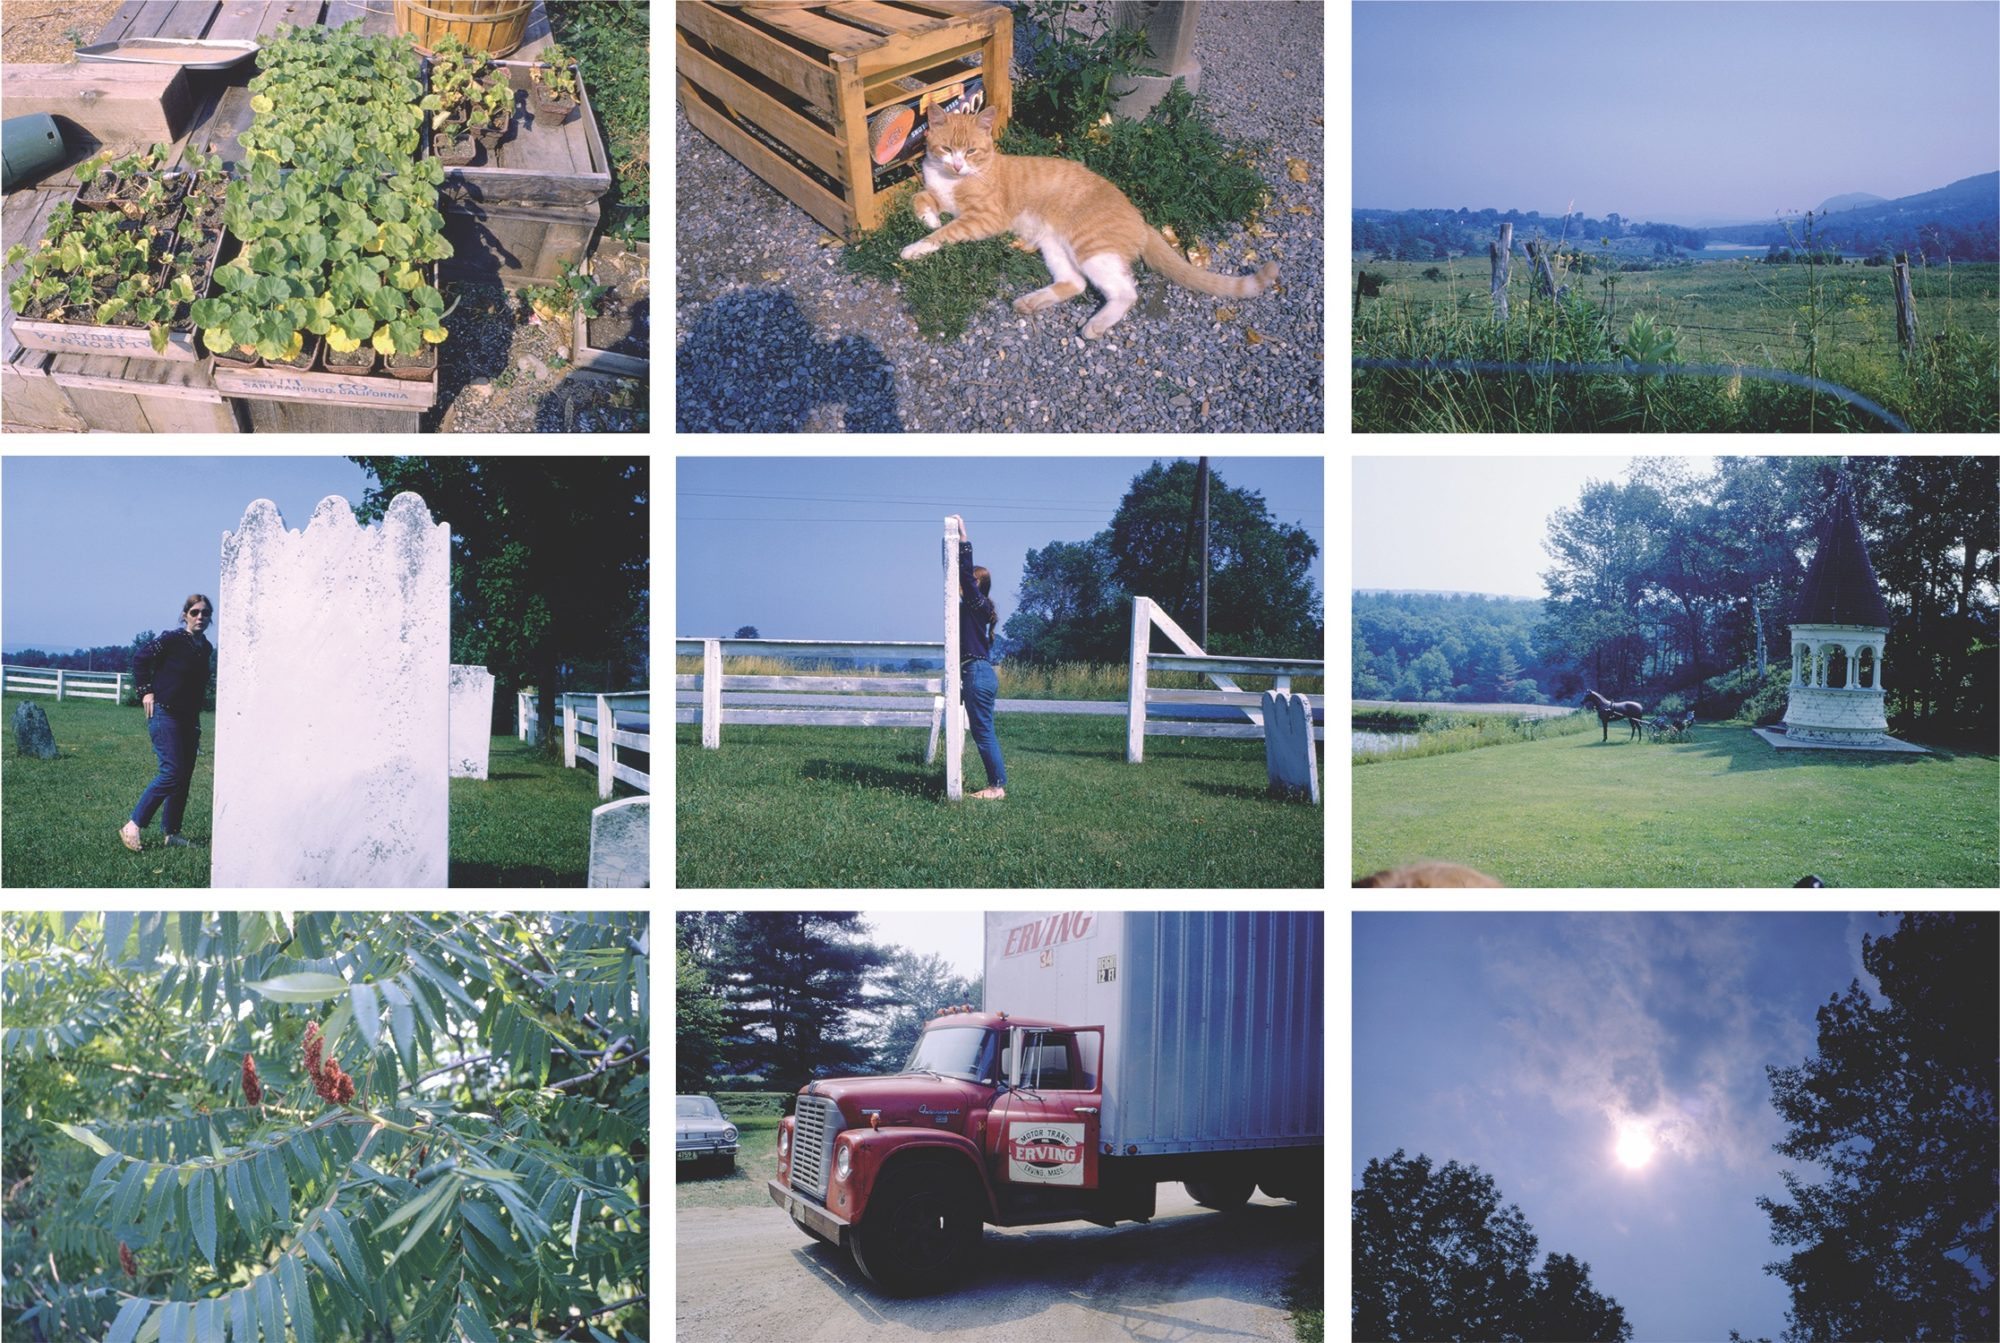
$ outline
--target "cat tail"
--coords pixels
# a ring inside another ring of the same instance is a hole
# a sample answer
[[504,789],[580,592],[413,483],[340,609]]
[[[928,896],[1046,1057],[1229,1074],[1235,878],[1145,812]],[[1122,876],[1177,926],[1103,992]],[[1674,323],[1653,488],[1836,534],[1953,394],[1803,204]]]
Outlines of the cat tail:
[[1141,255],[1145,262],[1172,282],[1188,289],[1222,296],[1253,297],[1266,292],[1277,280],[1278,268],[1275,262],[1268,262],[1254,275],[1235,277],[1219,275],[1192,265],[1157,231],[1149,229]]

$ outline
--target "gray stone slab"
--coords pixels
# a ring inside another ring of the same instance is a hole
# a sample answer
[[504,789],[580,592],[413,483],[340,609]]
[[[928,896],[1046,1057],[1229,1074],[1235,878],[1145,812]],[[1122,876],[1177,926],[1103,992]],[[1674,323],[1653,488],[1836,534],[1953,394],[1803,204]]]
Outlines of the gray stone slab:
[[650,880],[650,798],[638,797],[605,804],[592,811],[590,855],[587,886],[593,888],[647,888]]
[[27,700],[18,705],[12,719],[18,755],[42,759],[54,759],[59,754],[45,710],[38,704]]
[[1271,794],[1319,803],[1321,799],[1314,746],[1312,705],[1306,695],[1265,691],[1261,700],[1269,787]]
[[486,667],[452,664],[450,668],[450,776],[486,779],[489,773],[494,678]]
[[363,528],[340,496],[321,501],[304,531],[288,531],[276,506],[266,499],[251,503],[237,532],[223,535],[218,603],[218,657],[212,882],[215,887],[308,888],[361,887],[440,888],[447,886],[449,857],[449,530],[415,494],[394,498],[380,524]]
[[1849,743],[1793,739],[1783,733],[1761,727],[1752,729],[1758,736],[1779,750],[1807,750],[1930,754],[1929,749],[1886,736],[1877,742]]

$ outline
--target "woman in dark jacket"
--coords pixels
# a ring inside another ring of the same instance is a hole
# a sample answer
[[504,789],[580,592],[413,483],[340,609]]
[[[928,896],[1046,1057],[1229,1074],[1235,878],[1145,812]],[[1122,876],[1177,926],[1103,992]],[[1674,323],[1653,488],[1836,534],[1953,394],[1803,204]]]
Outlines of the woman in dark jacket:
[[966,710],[969,728],[987,774],[989,786],[970,795],[984,800],[1005,798],[1006,773],[994,727],[994,713],[998,690],[997,675],[990,660],[993,635],[998,623],[996,609],[990,599],[991,578],[988,569],[973,564],[973,551],[962,519],[953,514],[961,537],[959,549],[961,698]]
[[159,763],[158,773],[147,786],[119,835],[125,846],[136,853],[142,849],[142,834],[156,812],[163,807],[162,824],[167,846],[188,846],[191,842],[180,834],[200,739],[199,717],[206,695],[211,647],[205,636],[213,617],[213,603],[205,594],[189,595],[184,602],[181,629],[160,635],[145,646],[135,658],[134,680],[148,719],[148,729]]

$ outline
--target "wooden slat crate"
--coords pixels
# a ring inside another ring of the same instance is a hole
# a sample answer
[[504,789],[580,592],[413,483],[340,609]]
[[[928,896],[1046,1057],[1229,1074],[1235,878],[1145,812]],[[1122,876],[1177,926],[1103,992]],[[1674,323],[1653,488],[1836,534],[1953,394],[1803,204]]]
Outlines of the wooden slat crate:
[[877,190],[866,121],[872,112],[909,101],[916,95],[894,82],[916,76],[930,88],[971,73],[962,66],[952,75],[937,73],[969,53],[978,52],[986,100],[1003,126],[1011,113],[1012,12],[1002,5],[960,0],[846,0],[834,3],[715,3],[708,0],[685,0],[676,7],[677,88],[689,122],[830,229],[840,233],[879,226],[885,193]]
[[133,360],[112,356],[59,354],[52,357],[49,379],[61,388],[76,413],[90,430],[107,432],[232,434],[241,431],[235,410],[218,391],[209,376],[209,363],[171,363]]
[[485,161],[472,166],[447,167],[442,192],[446,203],[487,203],[504,205],[553,204],[576,206],[598,202],[612,184],[608,157],[588,97],[587,76],[579,82],[580,105],[565,123],[553,124],[534,111],[527,99],[532,62],[504,61],[496,63],[507,75],[516,93],[516,113],[512,129],[496,150],[486,152]]
[[440,264],[443,275],[456,282],[508,285],[549,284],[559,278],[564,261],[581,266],[599,221],[600,206],[593,201],[579,205],[531,205],[447,204],[443,207],[444,233],[453,248],[453,256]]
[[[14,316],[11,305],[0,301],[0,401],[6,425],[24,429],[82,430],[88,427],[72,408],[63,390],[48,377],[49,352],[24,348],[14,335]],[[0,209],[0,253],[17,242],[32,243],[45,229],[48,212],[68,194],[55,191],[18,190],[8,195]],[[0,275],[0,296],[22,266],[7,266]]]

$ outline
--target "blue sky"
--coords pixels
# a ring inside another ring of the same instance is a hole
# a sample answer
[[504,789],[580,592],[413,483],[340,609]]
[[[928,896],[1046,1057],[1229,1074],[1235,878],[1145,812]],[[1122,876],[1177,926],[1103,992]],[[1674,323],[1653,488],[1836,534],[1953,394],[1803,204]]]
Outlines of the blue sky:
[[1846,2],[1449,3],[1361,0],[1353,6],[1353,205],[1376,208],[1455,207],[1533,210],[1556,217],[1569,205],[1596,219],[1614,211],[1637,221],[1761,220],[1853,191],[1897,198],[2000,168],[2000,7],[1989,0]]
[[[1014,610],[1026,553],[1055,541],[1080,542],[1105,529],[1133,479],[1163,455],[1124,458],[682,457],[677,460],[677,637],[724,637],[749,624],[765,638],[918,641],[939,639],[942,517],[955,512],[965,517],[977,560],[993,572],[993,596],[1003,623]],[[1224,485],[1258,491],[1277,521],[1305,527],[1322,549],[1310,577],[1324,594],[1324,465],[1319,457],[1214,457],[1210,468]]]
[[[357,505],[373,478],[345,458],[9,456],[0,463],[0,645],[11,652],[26,647],[123,645],[143,630],[173,628],[186,595],[199,590],[213,595],[219,580],[221,534],[237,529],[247,505],[259,497],[273,500],[291,529],[303,529],[321,498],[339,494]],[[215,637],[227,638],[227,612],[220,612]]]
[[[1778,1173],[1789,1164],[1770,1148],[1785,1132],[1770,1104],[1764,1065],[1794,1066],[1814,1052],[1816,1008],[1861,974],[1860,936],[1893,932],[1895,919],[1860,913],[1743,914],[1355,914],[1353,942],[1353,1162],[1356,1187],[1368,1160],[1404,1151],[1479,1166],[1536,1229],[1541,1255],[1562,1251],[1590,1263],[1594,1285],[1623,1304],[1637,1342],[1779,1335],[1789,1296],[1761,1267],[1780,1256],[1755,1195],[1785,1196]],[[1626,1123],[1651,1135],[1656,1155],[1639,1170],[1622,1166],[1613,1150]]]

